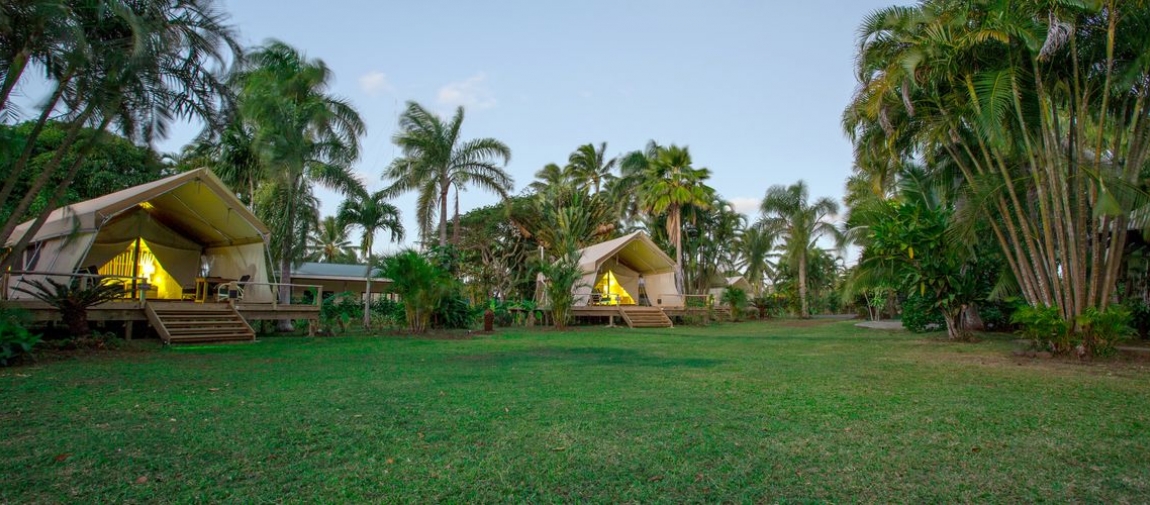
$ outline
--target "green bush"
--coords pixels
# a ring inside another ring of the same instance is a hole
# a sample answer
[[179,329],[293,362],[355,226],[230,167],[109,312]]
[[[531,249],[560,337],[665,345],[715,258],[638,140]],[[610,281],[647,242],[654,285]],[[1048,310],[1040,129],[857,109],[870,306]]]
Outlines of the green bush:
[[1137,332],[1140,339],[1147,339],[1150,335],[1150,306],[1144,299],[1133,297],[1125,299],[1123,304],[1130,313],[1131,319],[1130,324]]
[[1071,347],[1069,331],[1069,325],[1061,315],[1058,307],[1023,305],[1016,309],[1010,320],[1022,326],[1018,333],[1023,337],[1031,340],[1036,348],[1047,348],[1056,353],[1068,352]]
[[935,325],[939,328],[945,328],[945,321],[942,314],[930,299],[917,293],[912,293],[902,304],[901,320],[904,327],[915,333],[927,332],[930,325]]
[[41,342],[40,335],[31,333],[21,324],[8,318],[2,318],[0,322],[0,366],[7,366],[30,354],[34,346]]
[[988,331],[1005,331],[1011,326],[1011,316],[1013,312],[1013,308],[1009,304],[1001,302],[983,302],[978,305],[979,314]]
[[433,327],[443,329],[462,329],[471,327],[482,310],[472,306],[468,298],[457,291],[442,298],[434,310]]
[[320,309],[320,323],[326,330],[333,331],[337,328],[342,332],[346,332],[351,322],[363,318],[363,308],[357,296],[350,292],[333,293],[325,297]]
[[1132,319],[1130,311],[1122,305],[1111,305],[1104,312],[1090,306],[1076,320],[1082,339],[1085,351],[1095,356],[1108,356],[1114,354],[1116,345],[1129,336],[1132,332],[1130,325]]
[[742,310],[747,306],[748,300],[747,293],[743,290],[738,288],[730,287],[722,292],[721,303],[729,307],[732,320],[739,320]]

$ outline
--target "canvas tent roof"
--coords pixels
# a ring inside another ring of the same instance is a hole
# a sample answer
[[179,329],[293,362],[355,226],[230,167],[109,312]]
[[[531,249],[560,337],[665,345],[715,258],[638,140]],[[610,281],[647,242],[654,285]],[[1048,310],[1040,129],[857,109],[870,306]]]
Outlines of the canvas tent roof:
[[726,287],[732,287],[737,288],[749,293],[752,289],[752,287],[748,280],[743,276],[735,276],[731,277],[726,277]]
[[668,273],[674,271],[675,262],[665,253],[643,232],[639,231],[585,248],[581,250],[580,267],[583,272],[597,272],[604,262],[616,256],[621,260],[629,264],[640,272]]
[[[250,244],[263,242],[269,231],[209,169],[201,168],[54,210],[31,242],[36,242],[80,232],[94,232],[117,216],[141,206],[156,220],[182,235],[208,247]],[[5,245],[13,246],[31,226],[32,220],[18,226]]]

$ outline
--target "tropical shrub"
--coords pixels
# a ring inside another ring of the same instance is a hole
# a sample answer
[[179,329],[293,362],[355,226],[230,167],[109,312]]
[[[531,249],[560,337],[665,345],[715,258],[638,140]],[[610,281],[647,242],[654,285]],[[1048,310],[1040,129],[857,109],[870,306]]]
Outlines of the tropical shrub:
[[930,330],[932,325],[935,329],[942,328],[945,323],[943,316],[936,303],[925,296],[913,292],[903,303],[901,319],[903,326],[913,333],[922,333]]
[[41,335],[30,333],[16,315],[10,316],[5,314],[0,319],[0,366],[7,366],[31,353],[33,347],[41,342]]
[[444,329],[462,329],[471,327],[475,320],[482,312],[471,305],[469,299],[457,291],[444,296],[439,300],[434,313],[434,327]]
[[747,294],[744,290],[737,288],[729,287],[722,293],[720,301],[730,309],[732,320],[739,320],[742,310],[747,306],[748,300]]
[[579,254],[577,249],[571,247],[552,262],[543,262],[540,266],[540,271],[546,279],[545,290],[551,305],[551,310],[556,328],[561,330],[566,328],[571,318],[571,312],[575,302],[574,291],[582,277],[582,272],[579,266]]
[[1130,325],[1132,318],[1130,311],[1122,305],[1111,305],[1102,311],[1089,306],[1076,320],[1081,337],[1084,351],[1096,356],[1105,356],[1112,355],[1115,351],[1116,344],[1127,338],[1132,332]]
[[332,330],[337,327],[341,333],[346,332],[351,321],[362,317],[363,309],[355,294],[351,292],[333,293],[324,298],[320,311],[320,323],[326,330]]
[[1071,345],[1069,330],[1069,325],[1066,320],[1062,318],[1060,310],[1056,307],[1022,305],[1012,314],[1011,321],[1023,327],[1018,331],[1020,335],[1032,341],[1035,348],[1041,349],[1045,348],[1057,353],[1069,352]]
[[443,299],[454,292],[455,281],[447,271],[414,250],[407,250],[382,259],[382,276],[391,280],[390,291],[399,295],[403,303],[405,316],[409,331],[413,333],[423,333],[428,329],[433,315]]
[[1143,299],[1134,297],[1130,297],[1125,300],[1123,304],[1130,313],[1131,317],[1130,325],[1134,328],[1141,339],[1147,339],[1150,334],[1150,305]]

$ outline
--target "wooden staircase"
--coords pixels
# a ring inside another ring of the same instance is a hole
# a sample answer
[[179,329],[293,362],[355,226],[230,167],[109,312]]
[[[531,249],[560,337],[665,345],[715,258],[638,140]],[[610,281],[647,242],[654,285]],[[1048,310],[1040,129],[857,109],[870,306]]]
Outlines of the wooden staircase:
[[166,344],[181,343],[196,343],[250,341],[255,341],[255,332],[239,313],[231,304],[225,303],[156,302],[150,301],[145,304],[145,312],[150,323]]
[[673,326],[672,321],[661,308],[656,307],[638,306],[620,306],[620,313],[623,319],[630,328],[669,328]]

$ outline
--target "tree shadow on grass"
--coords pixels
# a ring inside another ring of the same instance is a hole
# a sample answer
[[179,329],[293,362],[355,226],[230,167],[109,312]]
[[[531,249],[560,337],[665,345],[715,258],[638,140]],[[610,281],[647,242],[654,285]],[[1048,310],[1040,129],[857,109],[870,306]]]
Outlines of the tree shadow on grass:
[[676,358],[664,357],[632,349],[603,347],[566,348],[557,347],[539,347],[525,350],[465,355],[453,358],[454,361],[464,362],[493,363],[504,365],[550,362],[561,362],[582,365],[612,365],[669,368],[707,368],[722,364],[722,360],[699,358]]

